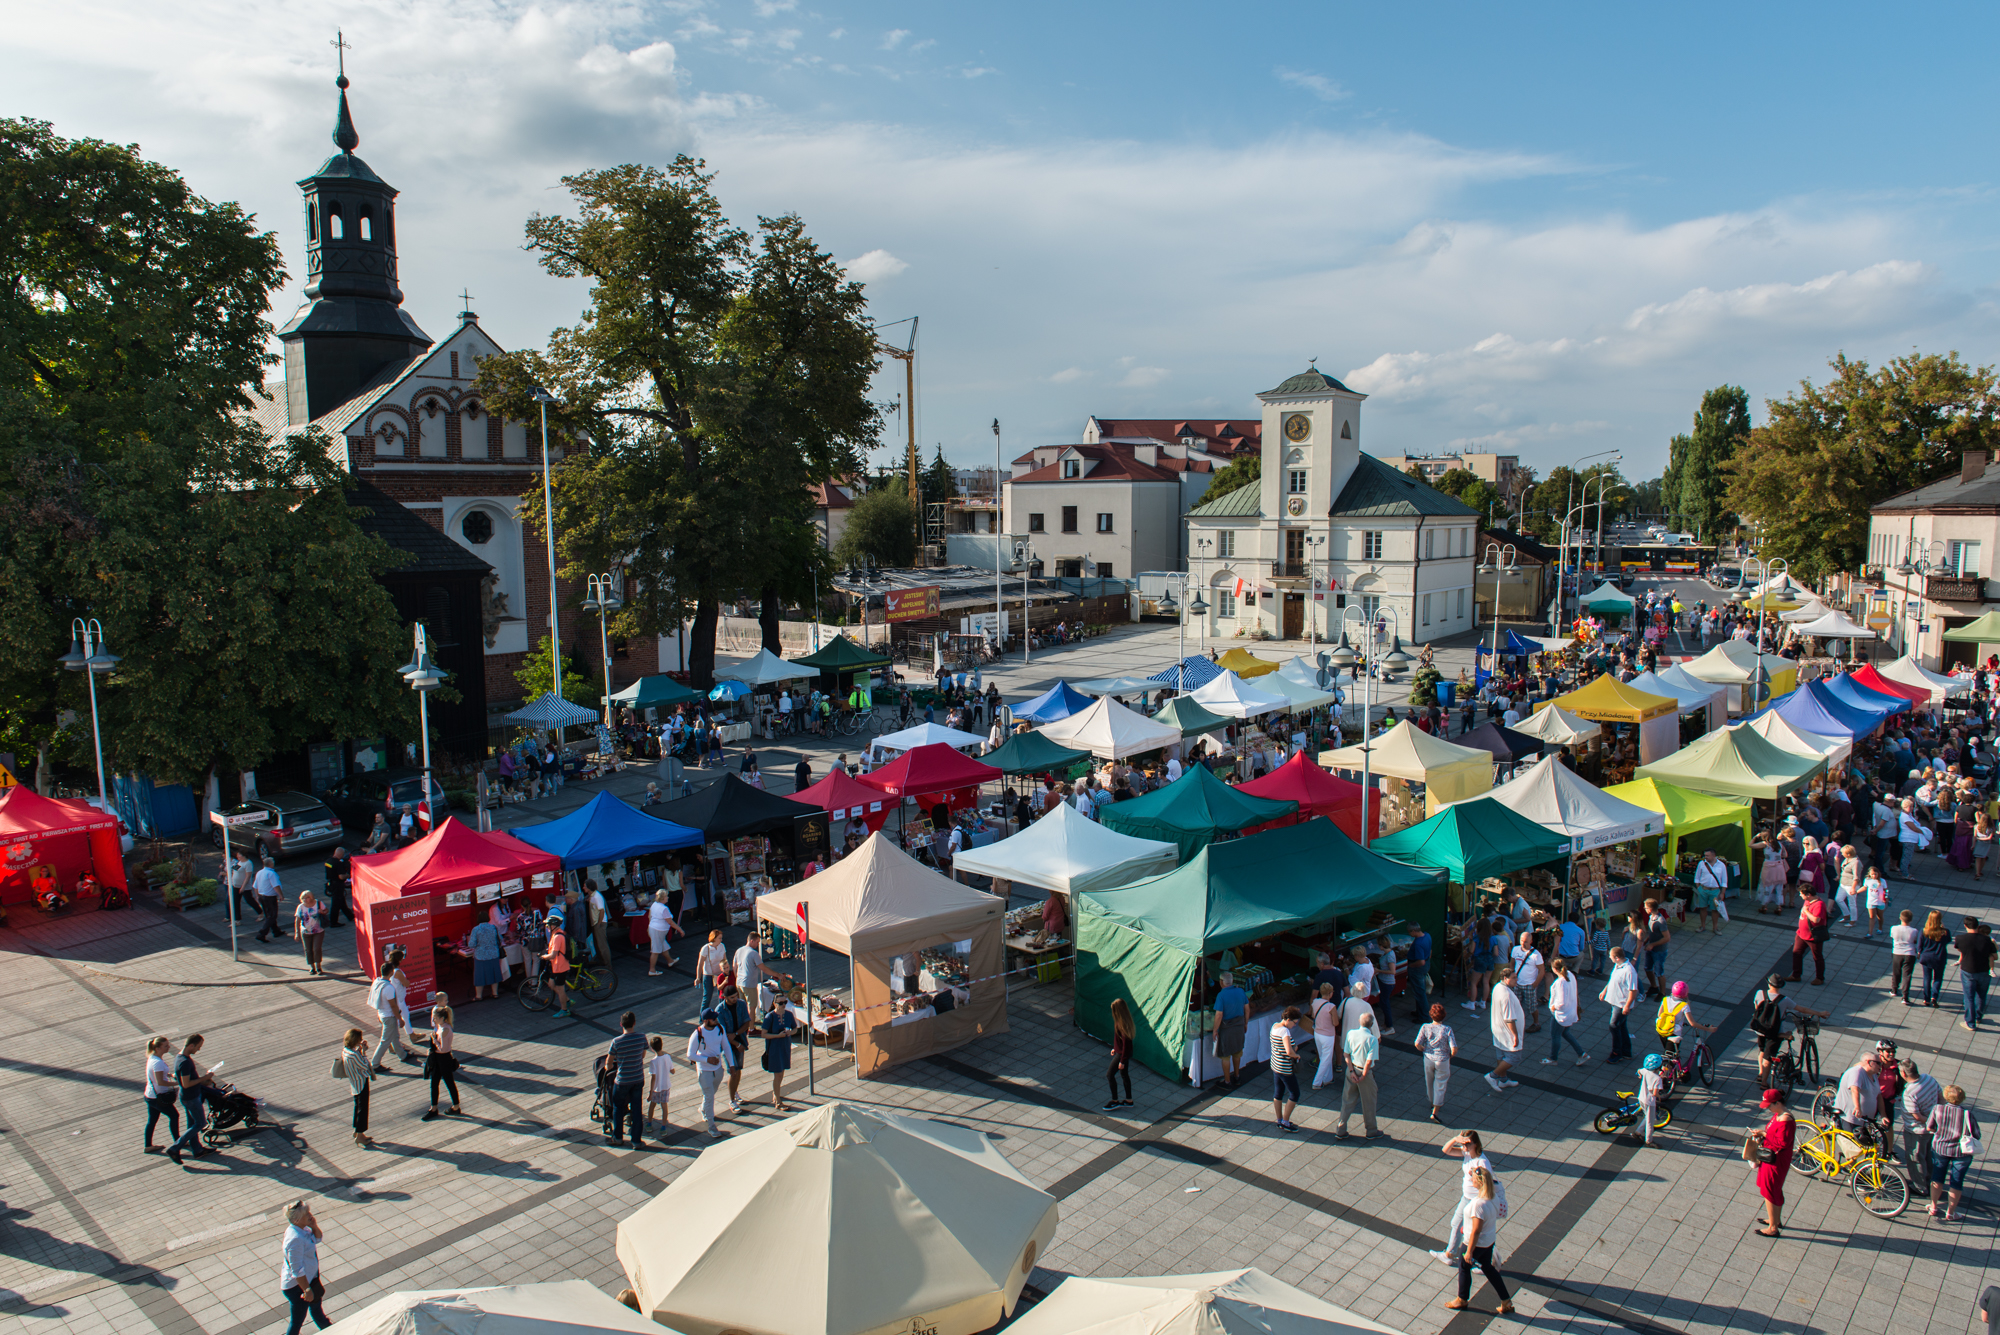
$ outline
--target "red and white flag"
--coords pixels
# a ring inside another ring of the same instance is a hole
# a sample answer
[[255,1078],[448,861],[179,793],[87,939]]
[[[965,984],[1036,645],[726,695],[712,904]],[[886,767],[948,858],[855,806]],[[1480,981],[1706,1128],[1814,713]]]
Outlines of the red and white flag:
[[809,926],[807,902],[802,898],[796,904],[796,921],[797,933],[802,942],[809,941]]
[[1250,587],[1248,583],[1243,578],[1239,577],[1234,581],[1233,594],[1236,598],[1243,598]]

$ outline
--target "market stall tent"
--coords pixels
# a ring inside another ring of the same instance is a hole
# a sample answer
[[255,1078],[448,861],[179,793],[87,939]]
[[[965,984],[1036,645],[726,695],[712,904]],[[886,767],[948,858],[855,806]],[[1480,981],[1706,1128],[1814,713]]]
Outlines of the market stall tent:
[[1916,686],[1889,677],[1870,664],[1861,666],[1849,674],[1856,683],[1870,690],[1889,696],[1897,696],[1911,701],[1912,705],[1928,707],[1931,701],[1931,692],[1928,686]]
[[1119,759],[1135,754],[1164,749],[1178,743],[1182,735],[1178,727],[1158,722],[1125,706],[1109,696],[1098,699],[1089,709],[1044,727],[1044,734],[1060,745],[1078,748],[1104,759]]
[[393,1292],[325,1328],[332,1335],[592,1335],[596,1332],[620,1332],[631,1335],[672,1335],[664,1328],[584,1280],[566,1280],[534,1284]]
[[1192,700],[1213,712],[1232,718],[1242,719],[1289,709],[1289,697],[1251,687],[1233,671],[1225,671],[1189,694]]
[[616,1254],[644,1314],[664,1327],[694,1335],[972,1335],[1004,1321],[1057,1228],[1060,1206],[1013,1167],[985,1131],[833,1101],[711,1146],[657,1195],[617,1225]]
[[[1297,655],[1283,663],[1278,670],[1279,675],[1298,684],[1313,687],[1319,687],[1319,677],[1322,667],[1318,662],[1303,655]],[[1334,679],[1335,671],[1330,665],[1324,669],[1328,674],[1329,683]]]
[[1909,711],[1914,703],[1905,695],[1875,691],[1861,684],[1848,674],[1839,673],[1823,680],[1825,688],[1830,695],[1862,711],[1884,717]]
[[1965,625],[1946,630],[1941,634],[1944,641],[1978,644],[2000,643],[2000,611],[1989,611]]
[[662,673],[644,677],[611,695],[610,700],[613,704],[633,709],[670,707],[682,703],[698,701],[705,697]]
[[1780,613],[1780,620],[1787,623],[1803,624],[1815,621],[1833,611],[1821,599],[1815,596],[1799,607]]
[[757,654],[747,659],[716,668],[714,674],[717,678],[740,681],[755,686],[817,677],[820,669],[798,662],[785,660],[766,648],[760,648]]
[[568,814],[546,822],[510,827],[507,834],[557,857],[565,869],[617,861],[646,854],[695,847],[704,842],[701,830],[665,821],[637,809],[606,791],[601,791],[584,806]]
[[870,744],[871,753],[878,756],[887,753],[904,753],[920,747],[940,744],[956,749],[983,746],[987,740],[985,736],[974,734],[934,723],[926,722],[895,732],[876,737]]
[[1227,726],[1228,719],[1196,702],[1190,696],[1182,695],[1169,700],[1152,716],[1155,722],[1176,728],[1181,736],[1207,733]]
[[1655,778],[1695,791],[1754,799],[1773,800],[1808,784],[1814,776],[1825,773],[1826,760],[1783,750],[1740,723],[1706,736],[1662,761],[1636,768],[1635,778]]
[[1796,632],[1814,637],[1855,641],[1876,639],[1874,631],[1853,621],[1839,610],[1829,609],[1819,618],[1794,626]]
[[927,810],[934,800],[956,809],[976,805],[979,785],[1003,778],[1001,770],[943,744],[930,744],[912,748],[889,764],[860,777],[857,781],[894,799],[915,799]]
[[870,833],[879,830],[897,804],[880,789],[865,784],[850,775],[844,767],[836,765],[828,774],[812,784],[789,795],[789,800],[795,803],[807,803],[827,811],[832,820],[862,820]]
[[775,795],[749,784],[734,773],[725,773],[720,780],[698,789],[691,795],[659,806],[655,814],[665,820],[700,830],[708,841],[725,841],[743,836],[789,830],[800,817],[823,809],[816,806]]
[[84,801],[48,798],[18,783],[0,791],[0,869],[0,905],[32,903],[38,881],[52,877],[64,892],[73,896],[79,878],[88,871],[103,887],[129,888],[122,857],[122,841],[117,817]]
[[1630,613],[1636,607],[1636,600],[1608,582],[1602,584],[1582,600],[1582,605],[1595,612],[1615,612]]
[[1933,702],[1940,702],[1948,696],[1968,693],[1974,684],[1969,677],[1959,677],[1933,672],[1925,668],[1909,654],[1880,666],[1879,670],[1884,677],[1909,685],[1928,689]]
[[1090,890],[1109,889],[1176,869],[1180,851],[1175,843],[1127,836],[1084,816],[1068,803],[1060,803],[1015,836],[980,847],[962,849],[953,859],[954,875],[971,872],[1067,894]]
[[1476,796],[1492,787],[1494,760],[1490,752],[1459,746],[1421,731],[1404,718],[1390,730],[1364,742],[1321,753],[1319,763],[1328,769],[1360,774],[1366,757],[1370,776],[1386,776],[1425,784],[1427,814],[1434,814],[1448,803]]
[[1775,710],[1765,710],[1742,724],[1782,749],[1798,754],[1825,758],[1830,766],[1844,764],[1852,752],[1852,740],[1844,735],[1829,735],[1805,731],[1794,724],[1782,713]]
[[1524,734],[1494,721],[1490,721],[1451,740],[1455,745],[1488,752],[1497,763],[1510,765],[1520,761],[1540,757],[1544,744],[1541,738]]
[[1726,860],[1736,860],[1748,875],[1752,822],[1751,808],[1744,803],[1649,778],[1641,778],[1605,789],[1610,795],[1660,813],[1666,824],[1664,868],[1675,869],[1683,843],[1692,843],[1691,852],[1715,847]]
[[1775,655],[1761,655],[1748,641],[1731,638],[1721,642],[1706,653],[1680,666],[1686,672],[1697,679],[1719,685],[1740,687],[1730,695],[1730,713],[1752,712],[1763,702],[1750,699],[1761,668],[1762,676],[1771,700],[1787,694],[1796,687],[1796,663]]
[[1030,1310],[1008,1326],[1006,1335],[1404,1335],[1397,1330],[1326,1302],[1254,1268],[1158,1277],[1066,1278]]
[[[854,852],[797,885],[760,896],[754,901],[760,919],[789,934],[797,931],[797,904],[808,903],[811,941],[849,956],[853,970],[853,1009],[850,1017],[858,1076],[870,1078],[895,1065],[958,1047],[982,1035],[1007,1031],[1003,938],[1006,901],[952,880],[917,862],[886,836],[876,832]],[[922,1017],[895,1013],[892,1003],[891,962],[942,946],[962,946],[973,982],[951,1009]]]
[[1203,655],[1189,655],[1148,678],[1151,682],[1183,691],[1189,691],[1220,675],[1223,669]]
[[1676,700],[1682,714],[1701,714],[1705,731],[1721,727],[1727,722],[1726,689],[1690,678],[1684,682],[1672,680],[1649,671],[1640,673],[1627,684],[1631,689]]
[[1598,736],[1603,731],[1599,724],[1579,717],[1551,702],[1545,704],[1526,719],[1515,725],[1512,730],[1526,736],[1536,738],[1548,745],[1574,745]]
[[1277,672],[1259,678],[1255,689],[1262,692],[1284,696],[1290,703],[1290,709],[1301,710],[1315,708],[1334,703],[1338,697],[1334,691],[1302,683]]
[[865,648],[844,634],[840,634],[818,651],[791,661],[798,666],[819,672],[845,673],[890,664],[891,660],[887,655]]
[[1553,703],[1577,716],[1597,722],[1633,726],[1638,733],[1638,756],[1642,762],[1667,756],[1680,746],[1678,718],[1681,706],[1678,699],[1637,690],[1605,672],[1591,682],[1556,699]]
[[1046,691],[1023,704],[1012,707],[1011,712],[1015,719],[1037,724],[1055,721],[1083,711],[1092,703],[1092,697],[1071,688],[1065,682],[1059,681]]
[[1219,666],[1246,680],[1277,671],[1283,666],[1277,661],[1263,659],[1240,647],[1233,647],[1220,655],[1217,661]]
[[1649,674],[1668,686],[1690,694],[1708,692],[1713,700],[1715,709],[1720,713],[1711,716],[1711,729],[1727,722],[1731,689],[1726,685],[1704,681],[1688,672],[1684,666],[1677,665],[1658,669]]
[[601,719],[599,711],[575,704],[550,692],[546,692],[520,708],[502,716],[502,721],[544,730],[595,724]]
[[1079,690],[1091,696],[1124,696],[1141,695],[1160,689],[1159,684],[1148,679],[1129,677],[1114,677],[1079,681],[1072,684]]
[[[1297,802],[1296,820],[1319,816],[1327,818],[1351,838],[1360,840],[1362,828],[1362,786],[1328,773],[1301,752],[1273,771],[1253,781],[1236,785],[1236,791],[1265,799]],[[1373,820],[1369,827],[1370,836],[1380,829],[1382,794],[1380,788],[1368,790],[1368,804]]]
[[1491,795],[1453,804],[1428,819],[1371,842],[1372,852],[1415,866],[1446,872],[1452,882],[1470,886],[1485,878],[1568,859],[1570,839],[1537,824],[1496,801]]
[[983,755],[982,761],[1005,774],[1066,772],[1078,762],[1088,758],[1088,752],[1058,745],[1037,729],[1011,734],[1000,747]]
[[1805,733],[1844,737],[1852,741],[1879,729],[1885,716],[1880,711],[1860,709],[1830,692],[1826,682],[1814,679],[1766,708],[1753,718],[1769,714],[1781,715],[1796,728]]
[[1664,818],[1658,813],[1608,795],[1573,772],[1552,754],[1530,767],[1524,775],[1494,791],[1491,799],[1541,826],[1568,837],[1574,854],[1664,832]]
[[1098,820],[1108,828],[1139,838],[1174,842],[1183,861],[1222,836],[1292,816],[1297,810],[1296,801],[1264,799],[1222,782],[1205,765],[1192,765],[1175,781],[1140,797],[1099,807]]
[[1204,957],[1288,930],[1325,927],[1339,920],[1356,929],[1368,926],[1368,915],[1377,908],[1396,918],[1422,922],[1437,940],[1443,940],[1442,874],[1408,866],[1365,850],[1325,820],[1316,819],[1203,848],[1179,870],[1115,890],[1087,892],[1077,896],[1076,1016],[1084,1032],[1105,1042],[1111,1037],[1110,1001],[1123,997],[1136,1024],[1134,1056],[1162,1075],[1177,1079],[1183,1068],[1190,1003]]

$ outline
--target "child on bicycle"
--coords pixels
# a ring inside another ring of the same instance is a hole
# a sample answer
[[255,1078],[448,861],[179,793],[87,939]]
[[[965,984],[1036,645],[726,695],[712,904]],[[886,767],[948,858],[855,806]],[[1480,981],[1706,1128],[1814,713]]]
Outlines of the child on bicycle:
[[1655,1022],[1655,1031],[1664,1052],[1677,1068],[1680,1058],[1679,1044],[1687,1029],[1692,1028],[1712,1035],[1716,1028],[1695,1022],[1688,999],[1689,989],[1686,981],[1675,981],[1667,997],[1662,998]]
[[1645,1144],[1650,1147],[1653,1143],[1655,1123],[1658,1119],[1659,1101],[1665,1089],[1665,1069],[1673,1057],[1650,1053],[1641,1063],[1639,1071],[1639,1088],[1636,1095],[1643,1117],[1643,1135]]

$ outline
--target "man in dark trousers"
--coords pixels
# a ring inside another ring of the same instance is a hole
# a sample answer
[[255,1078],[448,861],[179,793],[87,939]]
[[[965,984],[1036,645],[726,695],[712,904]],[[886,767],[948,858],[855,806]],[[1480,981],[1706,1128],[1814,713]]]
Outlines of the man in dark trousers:
[[795,793],[802,791],[810,786],[812,781],[812,768],[809,760],[802,755],[795,768]]
[[329,906],[326,924],[328,928],[341,926],[343,918],[352,922],[355,916],[349,902],[352,872],[348,851],[344,846],[339,846],[324,864],[325,896]]

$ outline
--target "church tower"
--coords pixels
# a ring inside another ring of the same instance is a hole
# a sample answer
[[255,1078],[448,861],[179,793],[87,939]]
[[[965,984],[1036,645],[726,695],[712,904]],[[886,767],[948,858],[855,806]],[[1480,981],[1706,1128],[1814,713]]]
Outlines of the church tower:
[[430,347],[433,342],[400,307],[404,296],[397,283],[394,213],[395,190],[353,153],[359,141],[348,106],[344,60],[336,85],[340,90],[333,140],[338,149],[314,175],[298,182],[304,196],[309,284],[305,304],[279,334],[284,345],[288,424],[300,426],[347,402],[387,367],[404,365]]

